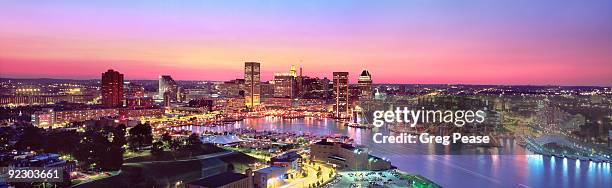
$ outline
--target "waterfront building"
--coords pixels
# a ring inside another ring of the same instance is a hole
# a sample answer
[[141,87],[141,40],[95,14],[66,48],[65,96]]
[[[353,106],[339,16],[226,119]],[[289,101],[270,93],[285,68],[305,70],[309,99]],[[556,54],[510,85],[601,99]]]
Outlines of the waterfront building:
[[349,72],[333,72],[333,85],[334,99],[333,108],[334,118],[348,118],[349,114],[349,84],[348,80]]
[[102,74],[101,82],[101,86],[102,104],[107,107],[118,107],[123,106],[123,99],[124,95],[123,91],[124,75],[116,71],[109,69],[108,71]]
[[214,98],[213,101],[213,110],[221,110],[229,112],[237,112],[243,109],[245,104],[245,98],[241,97],[240,98],[236,97],[232,98],[229,97],[225,98]]
[[295,77],[290,74],[277,73],[274,77],[274,97],[279,98],[294,98],[296,94],[296,81]]
[[391,165],[389,161],[381,159],[377,157],[369,155],[369,151],[368,148],[362,147],[356,147],[350,144],[338,142],[330,142],[324,139],[316,143],[315,143],[310,146],[311,154],[311,160],[327,162],[337,165],[340,169],[359,170],[382,170],[391,168]]
[[372,78],[368,70],[363,70],[360,75],[358,79],[358,84],[360,91],[360,96],[359,98],[363,100],[367,100],[371,99],[373,95],[372,90]]
[[195,100],[191,100],[188,102],[188,106],[194,108],[203,108],[207,110],[208,111],[212,111],[213,107],[213,100],[211,99],[193,99]]
[[245,72],[244,76],[245,84],[245,93],[244,91],[245,99],[245,104],[248,108],[252,108],[260,104],[260,63],[256,62],[245,62]]

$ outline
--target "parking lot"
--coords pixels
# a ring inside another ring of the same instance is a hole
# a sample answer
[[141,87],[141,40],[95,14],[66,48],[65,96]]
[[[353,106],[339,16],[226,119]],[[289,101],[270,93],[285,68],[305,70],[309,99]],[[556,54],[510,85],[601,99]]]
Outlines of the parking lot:
[[406,180],[401,179],[401,175],[393,170],[388,170],[386,171],[354,171],[340,172],[338,173],[340,177],[338,181],[334,183],[333,187],[349,187],[351,188],[364,187],[412,187],[410,183]]

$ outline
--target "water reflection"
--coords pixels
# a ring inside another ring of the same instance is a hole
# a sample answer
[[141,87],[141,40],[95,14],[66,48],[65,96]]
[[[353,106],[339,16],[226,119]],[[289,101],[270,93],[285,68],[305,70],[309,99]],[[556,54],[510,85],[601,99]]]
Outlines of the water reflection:
[[274,130],[284,132],[306,133],[319,135],[332,134],[347,135],[354,139],[357,144],[368,146],[374,155],[390,159],[395,166],[404,171],[420,174],[446,187],[604,187],[612,185],[612,173],[610,169],[610,164],[589,162],[538,155],[531,155],[511,139],[502,141],[504,147],[496,150],[479,150],[478,153],[520,153],[526,155],[421,155],[433,151],[445,152],[454,149],[450,147],[439,147],[435,145],[397,144],[377,144],[372,141],[372,133],[379,132],[390,134],[387,130],[377,130],[357,129],[339,125],[332,119],[302,119],[284,120],[280,118],[259,118],[257,119],[248,119],[229,126],[209,127],[188,127],[184,129],[196,132],[211,131],[221,132],[239,128],[251,128],[259,130]]

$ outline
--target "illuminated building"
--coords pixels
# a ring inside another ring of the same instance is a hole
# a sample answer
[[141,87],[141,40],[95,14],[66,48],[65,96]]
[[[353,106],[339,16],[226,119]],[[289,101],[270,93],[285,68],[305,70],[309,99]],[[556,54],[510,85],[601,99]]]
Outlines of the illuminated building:
[[173,93],[169,91],[165,91],[167,92],[164,92],[162,96],[163,96],[163,106],[167,107],[171,105]]
[[286,74],[278,73],[274,75],[274,97],[281,98],[294,98],[294,97],[296,93],[296,81],[295,77],[290,74]]
[[302,71],[302,67],[300,67],[299,76],[297,78],[297,89],[296,94],[301,97],[302,96],[303,84],[303,79],[304,77],[302,73],[303,73]]
[[[264,82],[260,83],[261,93],[261,97],[262,99],[263,100],[263,98],[270,98],[274,97],[274,91],[275,84],[274,86],[274,81],[269,81],[271,82]],[[262,103],[264,102],[262,101]]]
[[297,73],[295,65],[291,65],[290,70],[289,72],[290,76],[297,77]]
[[204,108],[208,110],[206,111],[212,111],[213,107],[213,100],[211,99],[193,99],[195,100],[191,100],[188,102],[188,106],[194,108]]
[[368,70],[363,70],[360,75],[358,79],[358,84],[360,91],[360,99],[371,99],[373,94],[372,91],[372,79],[370,74]]
[[225,97],[244,97],[245,95],[245,90],[244,92],[245,84],[245,80],[243,79],[236,79],[234,80],[226,81],[219,85],[218,89],[221,95]]
[[16,89],[15,90],[15,94],[18,95],[37,95],[41,93],[40,88],[36,86],[20,86]]
[[253,180],[254,186],[256,188],[279,187],[279,186],[284,184],[284,179],[287,179],[287,175],[288,167],[271,166],[261,169],[260,169],[254,172]]
[[349,72],[333,72],[333,87],[334,97],[333,112],[335,118],[348,118],[349,112],[349,85],[348,80]]
[[35,105],[50,104],[54,104],[59,102],[78,103],[93,103],[95,96],[93,95],[2,95],[0,98],[0,106],[16,106]]
[[126,106],[131,108],[148,107],[146,108],[152,107],[155,105],[154,101],[152,97],[130,97],[126,98]]
[[103,117],[120,117],[124,119],[128,118],[151,117],[158,117],[164,114],[164,109],[160,108],[147,108],[139,109],[117,108],[93,108],[89,109],[63,110],[58,110],[46,109],[42,111],[38,111],[33,113],[32,117],[32,121],[35,126],[50,126],[54,124],[60,124],[74,122],[80,122],[90,120],[94,120],[99,119]]
[[158,82],[158,95],[165,100],[168,96],[170,101],[177,101],[178,87],[177,83],[173,80],[171,76],[167,75],[160,75]]
[[123,109],[118,109],[119,111],[119,116],[123,119],[133,118],[148,117],[160,117],[164,114],[165,110],[161,108],[149,108],[137,109],[133,109],[121,108]]
[[46,109],[42,109],[42,111],[37,111],[32,114],[32,119],[31,117],[32,124],[35,126],[42,127],[53,126],[51,125],[55,124],[55,114],[53,110],[54,109],[48,108]]
[[146,92],[144,87],[140,85],[132,83],[130,83],[128,87],[128,91],[127,92],[126,97],[132,97],[136,98],[145,97],[145,94]]
[[102,105],[109,107],[119,107],[123,105],[123,87],[124,75],[116,71],[109,69],[108,71],[102,74],[101,85]]
[[116,108],[107,108],[105,109],[87,109],[73,110],[55,111],[55,123],[58,124],[73,122],[85,121],[87,120],[98,119],[102,117],[119,117],[119,110]]
[[256,62],[245,62],[245,72],[244,76],[245,84],[245,105],[249,108],[251,108],[260,104],[260,63]]
[[278,166],[285,167],[289,168],[289,170],[301,171],[300,165],[299,164],[302,160],[302,159],[301,155],[296,152],[298,151],[289,151],[277,156],[270,158],[270,164],[274,166]]

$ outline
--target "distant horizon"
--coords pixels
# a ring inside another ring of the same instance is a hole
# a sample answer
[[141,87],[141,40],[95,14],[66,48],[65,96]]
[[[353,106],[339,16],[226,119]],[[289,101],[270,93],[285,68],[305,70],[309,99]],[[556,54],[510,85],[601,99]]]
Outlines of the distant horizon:
[[[553,87],[557,86],[562,87],[597,87],[612,88],[612,85],[559,85],[545,84],[541,85],[525,84],[481,84],[459,83],[381,83],[373,82],[374,85],[455,85],[478,86],[523,86],[546,87]],[[66,80],[85,81],[102,80],[99,78],[57,78],[39,77],[27,78],[5,77],[1,77],[0,75],[0,79],[5,79],[28,80],[44,79],[55,80]],[[172,77],[175,81],[191,81],[195,82],[199,81],[212,82],[219,82],[230,81],[228,80],[186,80],[176,79]],[[134,81],[158,81],[158,79],[124,79],[125,82]],[[355,80],[349,80],[349,84],[357,84]],[[261,80],[261,82],[271,81],[269,80]],[[322,79],[324,77],[316,77]],[[331,81],[333,79],[327,78]],[[237,79],[243,79],[241,78],[234,78]],[[303,76],[308,76],[307,74]],[[315,78],[310,76],[308,77]]]
[[329,77],[335,71],[349,71],[353,83],[363,68],[372,72],[374,83],[458,83],[482,85],[537,85],[608,86],[612,84],[612,1],[565,1],[551,0],[529,1],[504,0],[376,1],[330,1],[320,0],[298,1],[221,1],[189,0],[172,2],[153,0],[147,1],[71,1],[58,0],[37,2],[23,1],[0,1],[0,42],[0,77],[96,78],[109,67],[125,74],[127,79],[142,79],[155,78],[160,74],[168,74],[179,80],[229,80],[242,77],[244,61],[261,62],[262,80],[271,80],[274,73],[288,71],[290,66],[304,67],[304,74],[314,77]]

